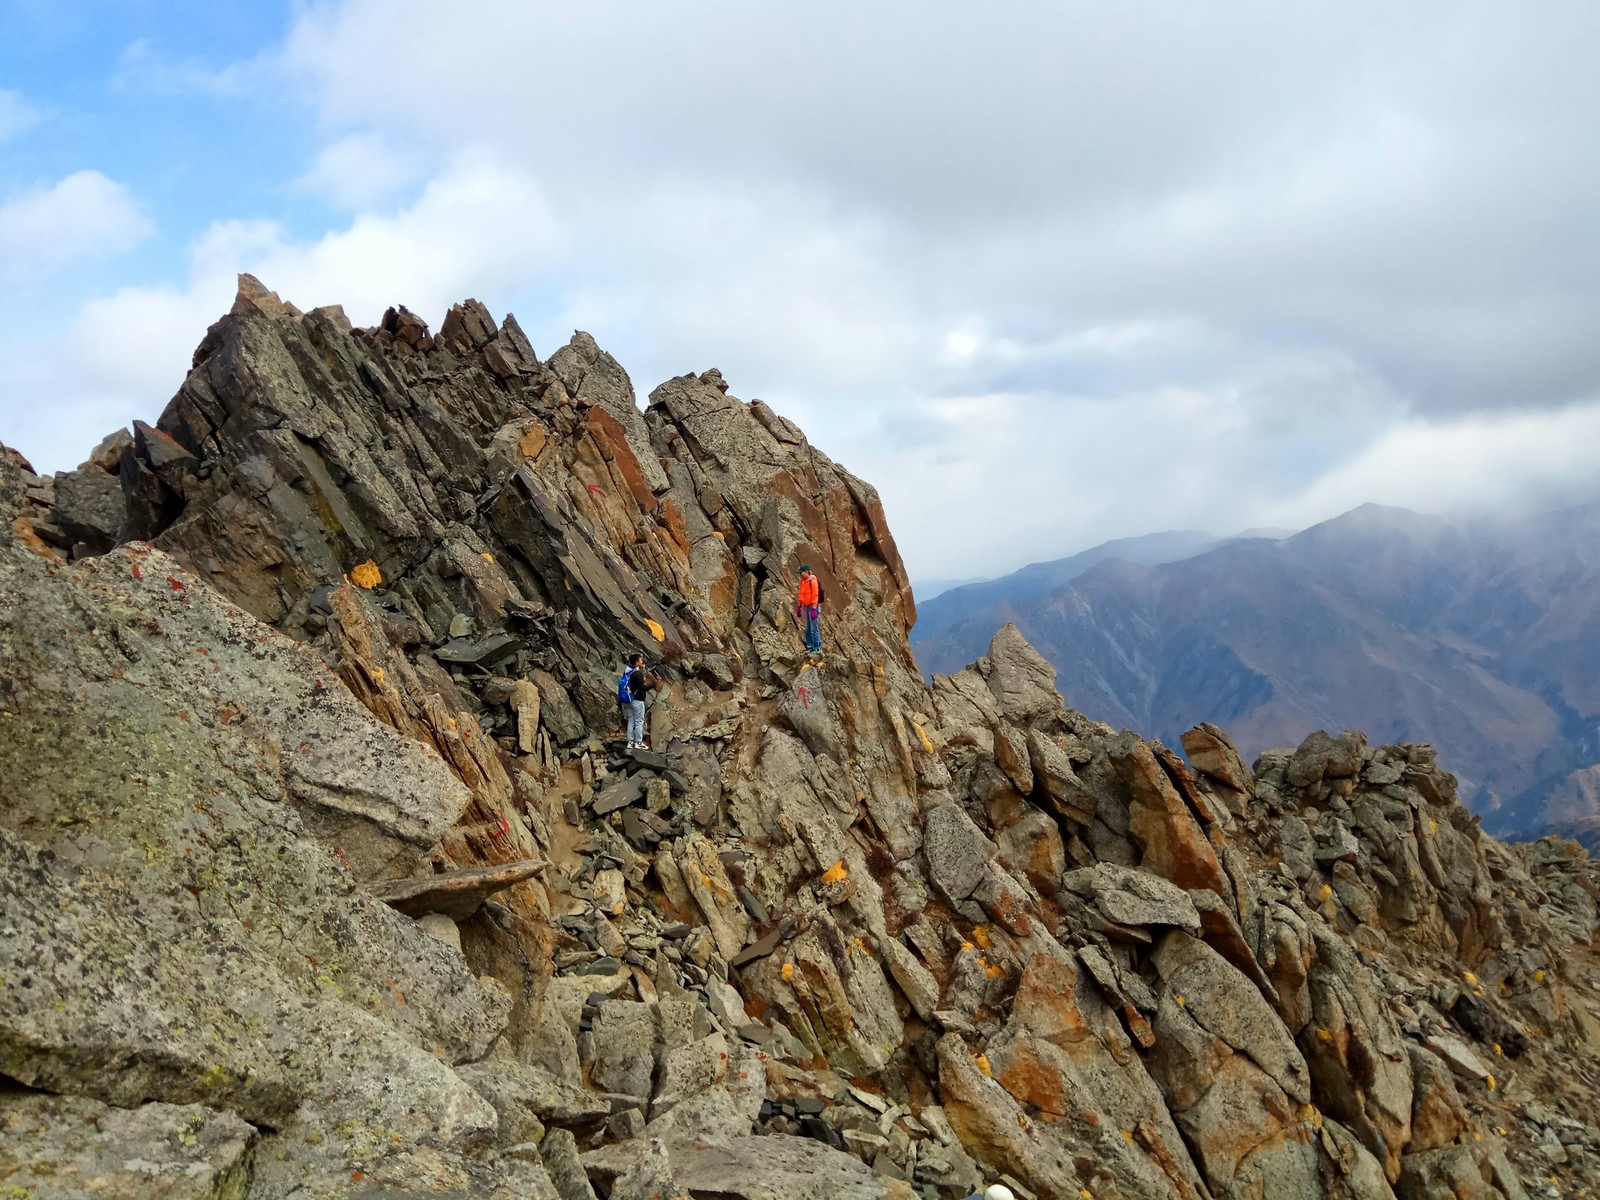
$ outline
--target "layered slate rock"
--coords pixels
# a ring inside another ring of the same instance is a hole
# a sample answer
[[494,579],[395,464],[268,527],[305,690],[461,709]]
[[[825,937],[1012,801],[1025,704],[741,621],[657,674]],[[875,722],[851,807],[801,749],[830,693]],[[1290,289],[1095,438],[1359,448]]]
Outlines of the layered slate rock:
[[[1595,1185],[1597,871],[1571,842],[1508,848],[1481,833],[1428,748],[1326,734],[1247,766],[1215,725],[1184,737],[1189,758],[1063,707],[1050,666],[1009,626],[968,669],[924,683],[905,641],[916,612],[877,496],[760,401],[740,402],[716,370],[668,380],[641,411],[625,372],[584,333],[541,360],[515,325],[466,302],[437,329],[400,307],[363,330],[332,308],[303,313],[247,278],[166,413],[91,457],[121,487],[120,548],[66,536],[53,486],[6,458],[0,671],[7,938],[0,945],[0,1073],[31,1090],[0,1093],[0,1106],[59,1146],[86,1113],[109,1138],[61,1161],[94,1170],[125,1130],[188,1128],[183,1178],[266,1197],[433,1192],[494,1196],[962,1197],[995,1182],[1032,1197],[1411,1197],[1532,1195],[1551,1172]],[[648,753],[623,747],[613,691],[623,654],[638,647],[654,670]],[[828,586],[823,667],[806,662],[791,604],[800,561]],[[129,1184],[160,1196],[173,1171]]]

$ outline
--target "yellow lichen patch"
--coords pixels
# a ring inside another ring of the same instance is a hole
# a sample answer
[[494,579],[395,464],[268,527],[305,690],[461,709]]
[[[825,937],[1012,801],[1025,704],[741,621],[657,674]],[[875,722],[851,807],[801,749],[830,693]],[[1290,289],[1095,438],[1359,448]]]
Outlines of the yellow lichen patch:
[[481,552],[481,556],[486,562],[493,563],[495,562],[493,554],[487,551]]
[[1125,1141],[1130,1144],[1133,1144],[1134,1140],[1134,1135],[1131,1130],[1123,1129],[1124,1130],[1119,1130],[1120,1134]]
[[1478,980],[1474,973],[1469,970],[1462,972],[1462,980],[1470,986],[1477,986]]
[[1080,1188],[1078,1195],[1079,1195],[1080,1200],[1094,1200],[1093,1194],[1088,1188]]
[[1186,1000],[1184,996],[1180,994],[1175,994],[1174,999],[1176,1004],[1181,1007],[1186,1007]]
[[351,581],[361,588],[369,590],[382,584],[383,577],[378,565],[370,559],[354,567],[350,574]]
[[976,925],[972,932],[972,940],[980,947],[986,949],[990,947],[992,942],[986,925]]
[[1323,1125],[1323,1117],[1320,1111],[1315,1105],[1308,1103],[1300,1106],[1298,1113],[1300,1120],[1313,1129],[1320,1130]]
[[713,536],[721,540],[725,540],[726,535],[721,531],[713,531]]
[[371,673],[373,680],[380,689],[386,686],[386,671],[381,667],[374,667]]
[[13,533],[20,542],[36,555],[52,560],[59,560],[60,556],[38,536],[32,524],[20,516],[11,521]]
[[1486,1086],[1488,1091],[1492,1092],[1497,1090],[1497,1084],[1494,1076],[1489,1074],[1486,1078]]
[[992,1077],[993,1073],[991,1065],[986,1055],[978,1054],[975,1060],[979,1070],[986,1077]]
[[925,731],[920,723],[913,722],[913,727],[917,734],[922,744],[925,751],[930,754],[935,753],[935,748]]
[[665,638],[665,629],[656,621],[646,618],[645,623],[653,637],[659,642],[664,642]]
[[1430,834],[1436,836],[1438,832],[1438,824],[1436,819],[1430,818],[1429,820]]
[[795,970],[793,962],[784,962],[781,967],[780,973],[781,978],[785,981],[791,981],[794,976]]
[[825,871],[821,877],[821,882],[825,885],[830,885],[841,881],[846,878],[848,872],[844,860],[842,859]]
[[992,979],[1000,978],[1004,973],[1003,969],[980,956],[979,961],[987,976]]
[[1499,1056],[1503,1053],[1501,1044],[1495,1042],[1492,1047],[1493,1053],[1497,1056]]
[[1534,972],[1533,978],[1535,983],[1544,983],[1546,976],[1546,971],[1541,969]]
[[1316,1030],[1316,1036],[1319,1041],[1325,1043],[1330,1043],[1334,1040],[1331,1032],[1323,1027]]
[[1475,1142],[1482,1142],[1482,1134],[1481,1130],[1473,1130],[1473,1137]]
[[960,951],[970,951],[976,948],[971,941],[963,940],[960,946]]
[[1331,885],[1325,883],[1320,890],[1319,895],[1319,900],[1328,898],[1332,893],[1333,890]]

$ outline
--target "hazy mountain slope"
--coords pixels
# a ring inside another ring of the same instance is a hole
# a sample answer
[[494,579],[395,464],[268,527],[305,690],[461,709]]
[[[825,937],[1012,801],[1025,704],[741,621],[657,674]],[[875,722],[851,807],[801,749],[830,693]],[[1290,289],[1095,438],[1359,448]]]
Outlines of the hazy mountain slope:
[[[1002,605],[1049,593],[1111,557],[1135,563],[1154,564],[1187,557],[1219,543],[1215,535],[1196,531],[1167,531],[1136,537],[1112,540],[1066,558],[1031,564],[999,579],[972,583],[918,596],[919,622],[915,641],[927,638],[966,617],[995,605]],[[986,645],[987,635],[978,640]]]
[[1181,560],[1148,567],[1110,560],[1046,593],[1006,598],[913,638],[923,668],[947,672],[982,650],[984,630],[1012,619],[1060,670],[1063,695],[1087,712],[1168,740],[1200,720],[1226,722],[1248,753],[1297,741],[1316,728],[1365,728],[1375,739],[1432,741],[1451,758],[1467,795],[1496,829],[1537,829],[1546,824],[1545,803],[1559,787],[1568,799],[1551,816],[1566,819],[1586,789],[1568,774],[1597,760],[1600,642],[1600,505],[1512,521],[1464,523],[1368,504],[1284,540],[1235,540]]

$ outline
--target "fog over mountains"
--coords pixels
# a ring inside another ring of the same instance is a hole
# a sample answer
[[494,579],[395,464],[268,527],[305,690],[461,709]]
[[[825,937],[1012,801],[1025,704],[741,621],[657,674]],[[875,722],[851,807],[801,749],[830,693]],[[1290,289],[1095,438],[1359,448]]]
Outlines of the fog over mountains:
[[1056,562],[1033,565],[1004,578],[953,590],[922,604],[912,643],[925,670],[944,673],[979,655],[996,625],[1011,620],[1058,667],[1065,699],[1093,716],[1177,743],[1178,733],[1201,721],[1225,722],[1246,754],[1298,742],[1313,729],[1364,729],[1373,741],[1430,740],[1461,777],[1462,791],[1492,830],[1527,833],[1550,827],[1579,830],[1600,811],[1600,501],[1516,519],[1448,519],[1370,504],[1288,537],[1213,538],[1197,533],[1167,533],[1113,542]]

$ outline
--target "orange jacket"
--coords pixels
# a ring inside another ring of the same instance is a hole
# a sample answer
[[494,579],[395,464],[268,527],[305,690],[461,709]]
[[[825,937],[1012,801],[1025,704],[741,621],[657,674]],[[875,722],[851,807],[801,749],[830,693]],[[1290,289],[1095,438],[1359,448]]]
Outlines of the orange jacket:
[[798,604],[802,606],[813,606],[819,604],[819,581],[815,575],[800,579],[798,597]]

